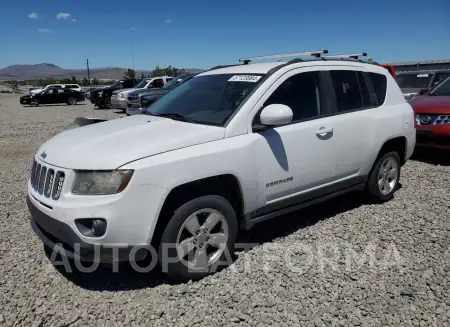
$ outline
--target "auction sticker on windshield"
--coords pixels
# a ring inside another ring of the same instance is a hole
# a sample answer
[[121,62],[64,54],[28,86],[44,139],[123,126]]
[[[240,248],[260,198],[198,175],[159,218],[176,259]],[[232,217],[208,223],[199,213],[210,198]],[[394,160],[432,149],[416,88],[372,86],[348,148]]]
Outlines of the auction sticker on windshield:
[[249,82],[256,82],[263,76],[251,75],[234,75],[236,76],[233,76],[227,81]]

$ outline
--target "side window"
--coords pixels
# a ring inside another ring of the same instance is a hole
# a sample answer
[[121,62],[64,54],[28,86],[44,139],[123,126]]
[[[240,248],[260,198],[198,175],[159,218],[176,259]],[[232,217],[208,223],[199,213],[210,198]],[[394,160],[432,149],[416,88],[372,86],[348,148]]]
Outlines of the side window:
[[165,84],[164,83],[162,79],[156,79],[152,81],[151,86],[154,87],[161,87]]
[[377,105],[380,106],[385,102],[387,86],[387,80],[386,76],[381,74],[375,73],[368,73],[370,79],[373,86],[373,88],[377,98]]
[[347,70],[332,70],[330,72],[336,97],[337,112],[345,112],[359,109],[363,108],[363,101],[356,71]]
[[321,107],[321,98],[319,84],[319,78],[317,72],[305,72],[290,77],[280,85],[266,101],[263,107],[273,104],[283,104],[289,106],[293,112],[293,122],[306,119],[317,117],[320,115]]
[[64,93],[64,89],[60,88],[62,89],[57,89],[57,93],[60,94]]

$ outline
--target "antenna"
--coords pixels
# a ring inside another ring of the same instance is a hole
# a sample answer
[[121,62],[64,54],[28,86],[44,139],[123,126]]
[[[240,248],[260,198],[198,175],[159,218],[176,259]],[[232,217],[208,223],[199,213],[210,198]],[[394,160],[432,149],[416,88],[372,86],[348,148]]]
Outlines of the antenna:
[[340,55],[326,56],[323,58],[330,59],[347,58],[354,59],[358,60],[360,56],[365,57],[367,56],[367,53],[363,52],[364,53],[360,53],[344,54]]
[[239,59],[239,62],[243,62],[243,64],[247,64],[252,61],[259,60],[269,59],[278,58],[283,58],[301,56],[306,56],[310,55],[317,58],[321,56],[321,54],[325,54],[328,53],[328,50],[319,50],[315,51],[301,52],[292,53],[278,54],[263,56],[254,57],[244,58]]

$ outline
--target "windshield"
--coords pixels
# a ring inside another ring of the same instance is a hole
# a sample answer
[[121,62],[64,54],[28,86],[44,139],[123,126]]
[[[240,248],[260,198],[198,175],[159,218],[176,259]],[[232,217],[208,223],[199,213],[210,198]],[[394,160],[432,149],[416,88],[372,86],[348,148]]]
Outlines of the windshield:
[[117,81],[111,85],[110,84],[110,88],[121,88],[121,87],[123,83],[123,82],[119,80]]
[[146,109],[145,113],[155,115],[163,115],[172,114],[181,115],[188,118],[192,122],[223,126],[227,120],[245,99],[252,90],[260,83],[263,75],[246,75],[224,74],[213,75],[197,76],[185,82],[180,85]]
[[173,88],[187,78],[191,76],[191,74],[184,74],[179,76],[178,76],[172,79],[163,86],[162,88],[167,89],[171,89]]
[[430,95],[443,96],[450,96],[450,77],[449,77],[443,81],[437,86],[429,93]]
[[144,80],[143,80],[136,85],[135,88],[144,88],[148,82],[150,80],[148,79]]
[[396,81],[400,88],[427,88],[432,78],[433,74],[421,73],[417,74],[409,74],[397,75],[396,80]]

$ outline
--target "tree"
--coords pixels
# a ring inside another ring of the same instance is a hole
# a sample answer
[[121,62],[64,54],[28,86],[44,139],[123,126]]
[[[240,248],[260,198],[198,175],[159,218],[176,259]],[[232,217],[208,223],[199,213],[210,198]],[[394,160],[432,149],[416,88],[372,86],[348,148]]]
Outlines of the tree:
[[78,82],[75,76],[72,76],[71,81],[72,84],[77,84]]
[[170,64],[168,67],[164,68],[162,68],[158,65],[157,65],[151,74],[151,77],[164,76],[177,76],[184,73],[185,72],[184,69],[180,69],[175,67],[172,67]]
[[143,79],[145,78],[145,75],[142,73],[140,78]]
[[126,79],[136,79],[136,71],[133,69],[127,69],[127,70],[124,74],[123,78]]
[[93,79],[91,84],[94,85],[100,85],[100,83],[98,79],[96,78]]
[[84,86],[88,86],[89,85],[89,81],[86,77],[82,79],[81,84]]

